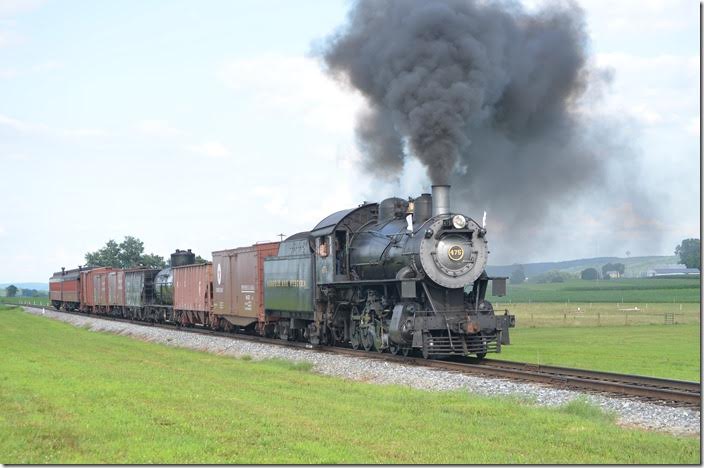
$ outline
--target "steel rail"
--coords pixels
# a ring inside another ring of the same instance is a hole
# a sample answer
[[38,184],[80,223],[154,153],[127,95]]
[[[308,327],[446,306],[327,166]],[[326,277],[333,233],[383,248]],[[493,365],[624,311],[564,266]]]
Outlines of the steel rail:
[[[644,376],[546,365],[489,359],[482,360],[470,358],[466,361],[425,359],[414,356],[393,355],[388,353],[370,352],[343,347],[320,345],[262,337],[257,335],[224,332],[198,327],[182,327],[174,324],[141,322],[123,318],[77,312],[57,311],[62,313],[140,325],[262,343],[346,355],[359,358],[380,360],[402,364],[436,368],[454,372],[538,383],[563,388],[582,390],[637,398],[648,401],[673,406],[701,407],[701,384],[697,382],[675,380]],[[57,310],[50,306],[43,307],[22,305],[27,308]]]

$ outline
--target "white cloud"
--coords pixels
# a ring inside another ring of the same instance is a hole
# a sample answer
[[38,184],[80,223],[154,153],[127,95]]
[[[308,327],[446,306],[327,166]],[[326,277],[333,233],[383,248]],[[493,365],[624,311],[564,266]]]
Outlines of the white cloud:
[[663,116],[646,105],[642,104],[639,104],[628,109],[628,112],[631,117],[637,120],[646,125],[656,125],[663,122]]
[[698,95],[699,71],[699,57],[695,55],[683,55],[665,54],[649,56],[620,53],[598,53],[595,58],[595,65],[600,68],[607,68],[614,71],[613,81],[603,99],[584,110],[595,115],[607,114],[626,117],[645,126],[656,126],[671,125],[682,126],[684,117],[698,111],[696,99],[691,97]]
[[0,159],[17,162],[21,162],[30,160],[29,156],[25,154],[19,153],[11,153],[4,155],[0,155]]
[[64,66],[63,62],[56,60],[46,60],[46,61],[36,64],[30,69],[35,72],[43,72],[57,70],[65,67]]
[[231,60],[225,63],[218,72],[218,76],[228,87],[253,99],[258,107],[264,106],[268,109],[283,112],[302,120],[307,126],[338,133],[349,133],[354,126],[354,117],[362,104],[362,99],[359,95],[343,89],[323,72],[319,63],[314,59],[298,56],[264,55],[259,57]]
[[45,3],[44,0],[2,0],[0,3],[0,18],[5,18],[17,15],[17,14],[32,11],[38,8]]
[[53,128],[43,124],[38,124],[24,121],[0,114],[0,126],[6,126],[20,133],[26,134],[41,135],[68,138],[81,138],[86,137],[91,138],[107,136],[109,133],[105,130],[94,128],[77,128],[73,129]]
[[225,158],[229,157],[231,153],[227,147],[221,143],[216,141],[208,141],[201,144],[188,146],[187,149],[191,151],[207,157],[214,158]]
[[691,135],[699,136],[700,132],[700,124],[699,117],[693,117],[686,126],[685,129],[688,133],[693,134]]
[[18,74],[17,70],[14,68],[0,68],[0,79],[8,79],[16,77]]
[[143,120],[137,124],[137,130],[145,135],[162,138],[175,137],[183,133],[172,126],[167,122],[163,120]]
[[78,128],[76,129],[70,129],[58,130],[57,134],[61,136],[72,138],[77,138],[86,137],[90,138],[95,137],[104,137],[109,135],[109,132],[101,129],[93,128]]
[[23,42],[23,37],[13,31],[9,30],[0,30],[0,48],[7,47],[19,44]]
[[46,126],[32,124],[0,114],[0,126],[4,125],[22,133],[26,133],[34,131],[41,131],[46,129]]

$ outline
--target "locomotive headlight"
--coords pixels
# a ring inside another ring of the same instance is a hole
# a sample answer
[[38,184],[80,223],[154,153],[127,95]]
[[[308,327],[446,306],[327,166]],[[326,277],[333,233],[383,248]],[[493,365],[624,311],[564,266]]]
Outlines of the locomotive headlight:
[[467,221],[465,217],[461,215],[455,215],[452,219],[452,221],[454,228],[459,229],[466,227],[467,223]]

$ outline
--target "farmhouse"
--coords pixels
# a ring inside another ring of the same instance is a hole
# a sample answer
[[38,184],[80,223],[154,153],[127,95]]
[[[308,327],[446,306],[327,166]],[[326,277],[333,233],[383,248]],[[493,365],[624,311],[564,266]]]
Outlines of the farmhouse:
[[663,266],[655,267],[651,269],[646,272],[646,276],[651,277],[671,276],[686,275],[699,275],[701,270],[694,268],[686,268],[685,265],[665,265]]

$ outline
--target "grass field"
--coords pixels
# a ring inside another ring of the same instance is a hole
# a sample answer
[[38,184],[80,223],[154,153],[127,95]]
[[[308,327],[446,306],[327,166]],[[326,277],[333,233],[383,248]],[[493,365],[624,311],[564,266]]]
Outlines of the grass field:
[[672,314],[671,319],[677,324],[700,324],[700,305],[696,303],[618,303],[544,302],[518,303],[496,302],[492,304],[496,312],[501,313],[505,310],[516,316],[516,328],[552,327],[568,327],[572,326],[583,327],[619,327],[637,325],[665,325],[667,314]]
[[657,303],[700,303],[700,278],[696,278],[649,278],[602,280],[598,281],[570,280],[560,283],[551,283],[537,284],[525,283],[517,285],[513,284],[508,284],[508,295],[504,297],[489,297],[490,302],[573,302],[592,303],[596,302]]
[[511,329],[511,345],[502,348],[500,359],[600,370],[623,373],[630,373],[675,379],[700,381],[700,325],[644,325],[627,327],[535,328]]
[[0,297],[0,303],[9,304],[35,305],[42,306],[47,306],[50,302],[48,297],[37,297],[33,298],[17,297],[11,297],[13,298],[5,297]]
[[4,307],[0,324],[0,435],[0,463],[526,463],[700,463],[700,439],[693,437],[679,437],[618,427],[610,416],[580,401],[559,409],[538,408],[515,400],[474,397],[463,392],[439,393],[345,381],[311,373],[306,365],[277,361],[253,362],[146,343],[119,336],[91,332]]

